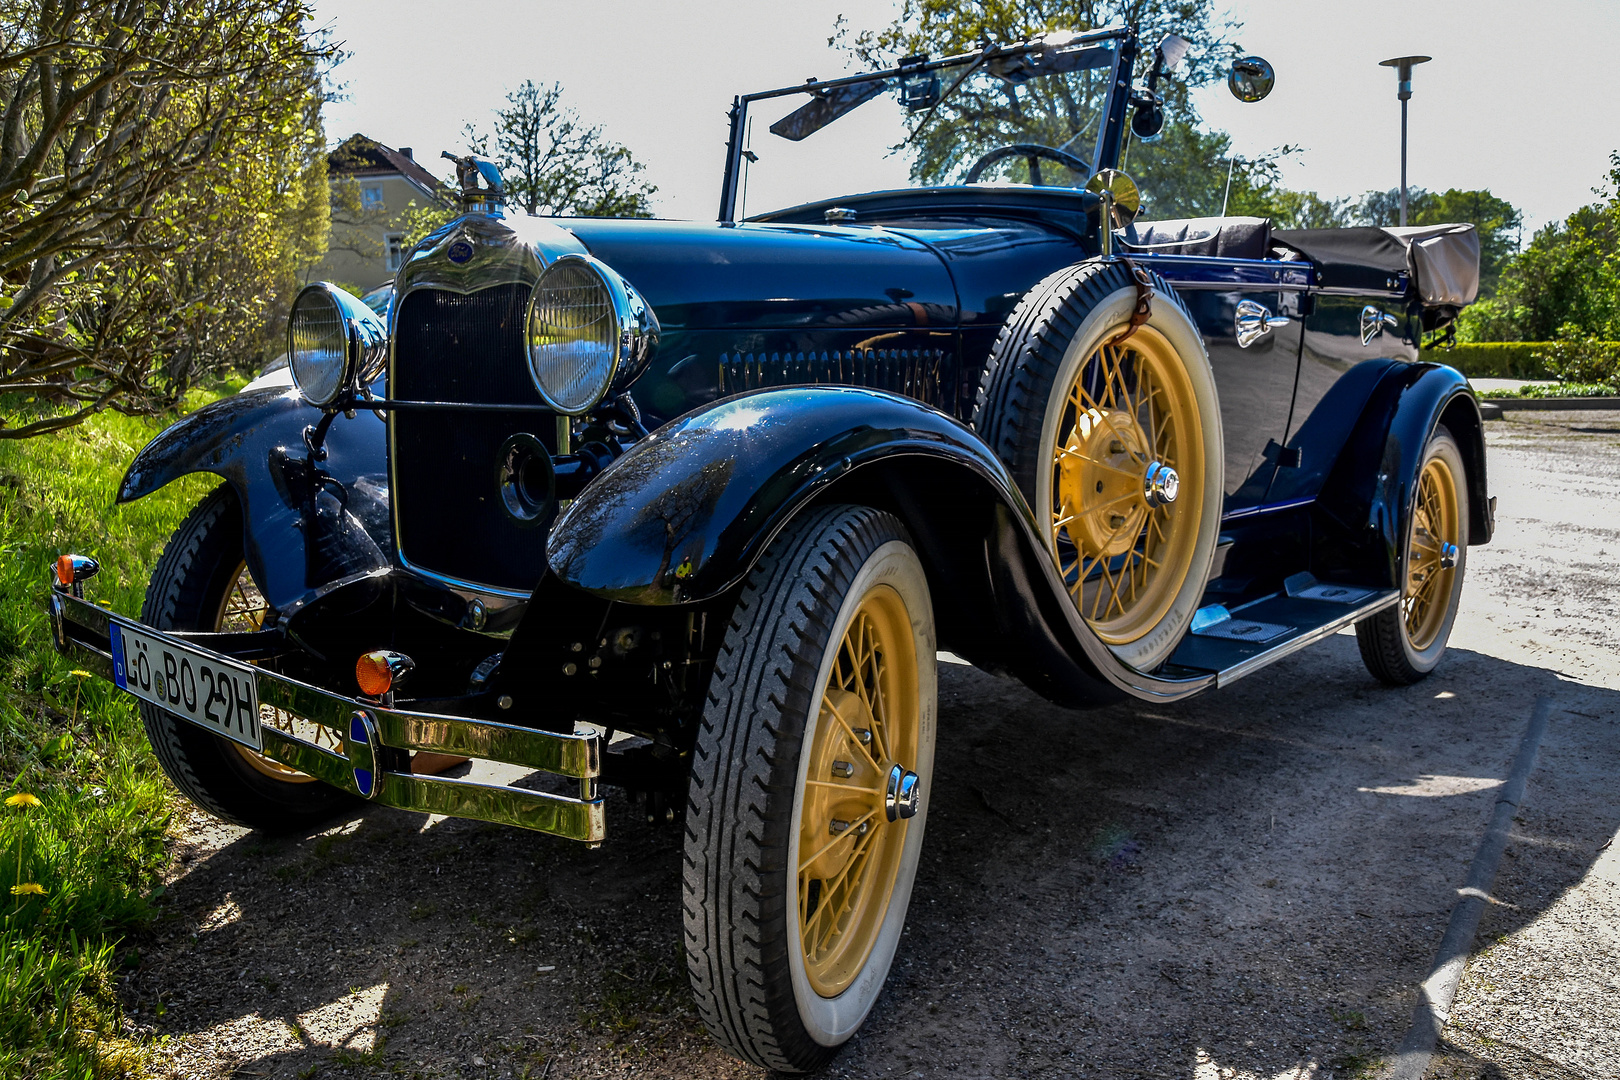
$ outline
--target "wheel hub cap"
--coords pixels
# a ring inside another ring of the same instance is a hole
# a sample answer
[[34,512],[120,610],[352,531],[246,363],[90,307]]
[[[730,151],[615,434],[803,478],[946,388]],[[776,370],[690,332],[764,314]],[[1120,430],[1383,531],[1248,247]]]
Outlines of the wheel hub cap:
[[1144,488],[1145,500],[1149,506],[1154,507],[1169,505],[1175,502],[1179,491],[1179,477],[1173,468],[1155,460],[1148,468],[1144,476]]
[[890,822],[915,816],[920,802],[920,780],[916,773],[904,769],[896,763],[891,767],[887,778],[885,796],[885,809],[887,818]]

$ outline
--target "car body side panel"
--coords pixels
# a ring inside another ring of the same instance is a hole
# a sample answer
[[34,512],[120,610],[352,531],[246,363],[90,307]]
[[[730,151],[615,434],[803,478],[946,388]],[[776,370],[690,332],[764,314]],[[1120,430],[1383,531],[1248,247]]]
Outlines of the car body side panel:
[[303,432],[320,420],[320,412],[304,403],[296,390],[266,389],[242,392],[206,406],[163,431],[136,455],[119,487],[118,503],[137,500],[186,474],[214,472],[232,486],[243,512],[247,563],[256,583],[273,609],[289,615],[334,584],[356,580],[387,570],[390,539],[383,423],[368,411],[334,419],[325,441],[326,458],[312,465]]

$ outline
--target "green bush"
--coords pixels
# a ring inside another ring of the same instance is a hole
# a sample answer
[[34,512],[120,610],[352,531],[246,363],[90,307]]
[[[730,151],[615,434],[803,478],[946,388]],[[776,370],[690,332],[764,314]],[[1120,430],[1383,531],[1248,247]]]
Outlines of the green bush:
[[1566,383],[1613,383],[1620,372],[1620,343],[1600,341],[1595,339],[1580,337],[1574,328],[1567,326],[1561,329],[1559,340],[1550,344],[1542,355],[1544,366],[1558,381]]
[[1530,379],[1552,377],[1543,364],[1540,354],[1549,347],[1549,343],[1508,342],[1504,343],[1459,343],[1450,349],[1438,348],[1427,350],[1422,354],[1424,359],[1448,365],[1471,377],[1515,378]]
[[1450,349],[1434,348],[1423,352],[1423,359],[1453,367],[1470,377],[1533,379],[1557,379],[1562,381],[1591,383],[1612,381],[1620,370],[1620,342],[1583,340],[1577,341],[1531,342],[1459,343]]

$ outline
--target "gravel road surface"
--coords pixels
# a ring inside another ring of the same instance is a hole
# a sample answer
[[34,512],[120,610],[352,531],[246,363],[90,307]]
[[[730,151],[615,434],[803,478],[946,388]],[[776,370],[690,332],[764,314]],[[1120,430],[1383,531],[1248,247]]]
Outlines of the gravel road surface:
[[[1452,651],[1432,678],[1407,690],[1387,690],[1365,674],[1352,635],[1340,635],[1218,693],[1189,702],[1069,712],[965,665],[941,665],[941,751],[924,856],[901,956],[873,1018],[826,1073],[833,1077],[1371,1078],[1404,1036],[1415,1000],[1538,695],[1552,699],[1551,724],[1431,1078],[1620,1077],[1620,844],[1620,761],[1620,414],[1541,412],[1487,425],[1499,528],[1495,544],[1474,550]],[[163,1064],[179,1077],[759,1077],[713,1047],[693,1015],[679,953],[679,832],[642,823],[616,795],[608,803],[613,840],[595,853],[531,833],[375,808],[307,837],[269,840],[195,816],[182,831],[165,911],[121,989],[133,1023],[168,1037]]]

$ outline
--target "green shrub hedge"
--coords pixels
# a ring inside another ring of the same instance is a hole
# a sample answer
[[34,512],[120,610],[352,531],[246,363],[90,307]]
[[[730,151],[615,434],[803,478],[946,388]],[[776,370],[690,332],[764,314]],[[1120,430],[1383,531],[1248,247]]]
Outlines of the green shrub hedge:
[[[1507,343],[1459,343],[1450,349],[1439,348],[1425,351],[1424,359],[1446,364],[1471,377],[1486,377],[1532,379],[1555,379],[1558,374],[1546,364],[1548,356],[1561,342],[1511,342]],[[1607,352],[1615,365],[1620,365],[1620,342],[1591,342],[1589,347]]]

